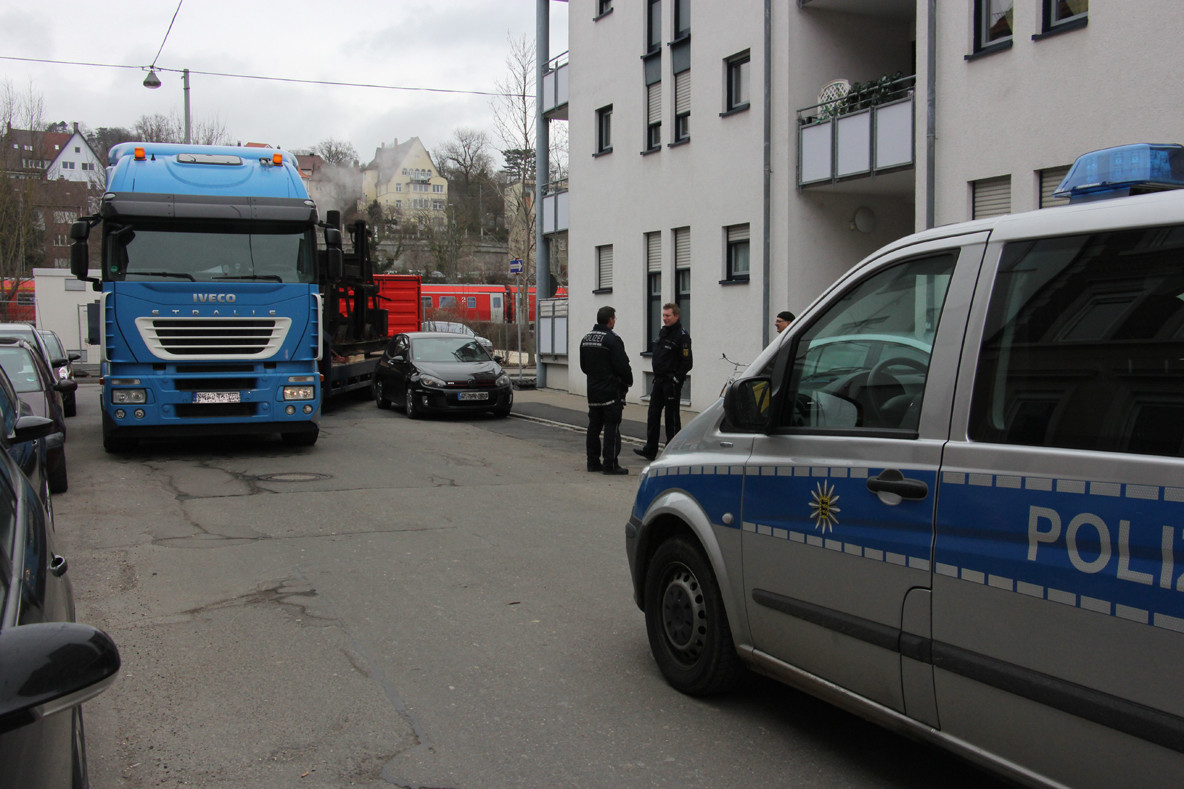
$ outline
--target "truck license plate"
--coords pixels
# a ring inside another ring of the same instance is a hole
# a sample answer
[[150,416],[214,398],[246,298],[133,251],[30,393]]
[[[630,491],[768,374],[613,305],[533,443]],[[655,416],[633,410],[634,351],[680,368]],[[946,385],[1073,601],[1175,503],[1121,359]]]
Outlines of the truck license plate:
[[241,393],[236,391],[231,392],[194,392],[193,397],[193,403],[198,404],[206,404],[237,403],[241,402]]
[[488,400],[489,392],[480,391],[475,392],[464,392],[458,393],[458,400],[464,401],[479,400]]

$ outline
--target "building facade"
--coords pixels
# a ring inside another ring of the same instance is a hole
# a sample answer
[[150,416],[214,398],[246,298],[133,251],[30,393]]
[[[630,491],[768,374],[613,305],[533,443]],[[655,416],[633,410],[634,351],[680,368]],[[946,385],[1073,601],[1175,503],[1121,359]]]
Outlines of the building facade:
[[405,216],[417,216],[435,224],[444,223],[448,202],[448,181],[440,175],[425,147],[417,136],[401,144],[396,141],[392,146],[383,146],[376,150],[374,160],[362,169],[363,211],[371,204],[376,202],[384,208]]
[[[1169,38],[1184,9],[1168,0],[1149,0],[1135,9],[1077,0],[829,0],[708,2],[684,0],[572,0],[568,15],[569,52],[542,77],[541,116],[569,120],[569,188],[560,195],[543,194],[544,232],[568,239],[570,342],[577,342],[606,303],[618,310],[617,328],[645,385],[629,393],[635,401],[649,391],[649,350],[663,302],[679,302],[694,343],[695,366],[683,396],[695,411],[710,405],[733,370],[728,360],[749,362],[774,335],[772,319],[782,309],[800,313],[842,272],[887,242],[926,226],[1054,205],[1050,192],[1079,153],[1125,142],[1176,142],[1184,112],[1166,102],[1148,101],[1147,87],[1178,71],[1184,56]],[[585,381],[556,358],[548,383],[582,393]]]

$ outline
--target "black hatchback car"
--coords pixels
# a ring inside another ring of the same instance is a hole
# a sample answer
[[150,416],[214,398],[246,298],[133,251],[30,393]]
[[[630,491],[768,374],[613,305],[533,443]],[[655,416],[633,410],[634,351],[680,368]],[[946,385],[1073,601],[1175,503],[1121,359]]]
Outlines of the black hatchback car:
[[15,414],[20,403],[14,398],[0,398],[0,419],[7,428],[0,438],[0,567],[0,789],[37,789],[53,787],[87,787],[87,775],[81,704],[106,689],[121,666],[118,650],[108,635],[94,628],[75,623],[74,601],[65,558],[55,552],[52,508],[40,497],[11,456],[17,444],[46,437],[56,428],[49,419]]
[[408,332],[393,337],[376,365],[372,383],[372,393],[379,408],[389,408],[394,402],[412,419],[428,413],[488,411],[499,417],[507,416],[512,409],[513,391],[510,379],[499,364],[473,337],[441,332]]

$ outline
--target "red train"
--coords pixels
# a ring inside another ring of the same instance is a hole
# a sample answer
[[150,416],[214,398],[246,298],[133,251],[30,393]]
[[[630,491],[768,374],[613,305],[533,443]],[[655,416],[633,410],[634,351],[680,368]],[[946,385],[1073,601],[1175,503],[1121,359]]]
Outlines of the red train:
[[[516,298],[518,293],[517,286],[453,284],[449,285],[421,285],[421,297],[425,319],[447,319],[445,313],[453,319],[487,322],[514,322]],[[528,288],[528,320],[533,321],[535,317],[536,288]],[[567,298],[567,287],[559,287],[556,294],[556,298]]]

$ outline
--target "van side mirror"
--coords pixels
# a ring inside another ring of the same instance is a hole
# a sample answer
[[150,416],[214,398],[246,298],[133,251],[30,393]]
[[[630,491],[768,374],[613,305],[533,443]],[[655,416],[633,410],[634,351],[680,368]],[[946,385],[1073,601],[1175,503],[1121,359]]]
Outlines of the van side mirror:
[[730,432],[759,433],[767,432],[771,425],[771,403],[772,387],[771,380],[767,375],[737,380],[726,388],[724,394],[724,411],[725,417],[724,428]]

